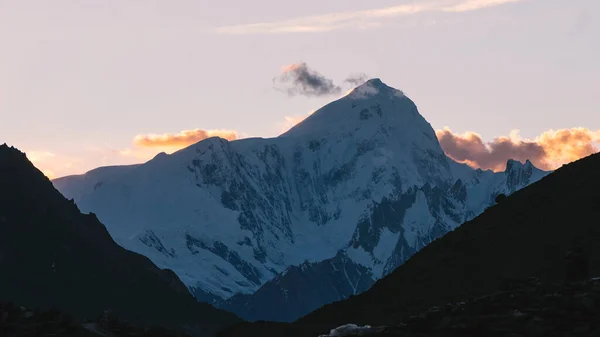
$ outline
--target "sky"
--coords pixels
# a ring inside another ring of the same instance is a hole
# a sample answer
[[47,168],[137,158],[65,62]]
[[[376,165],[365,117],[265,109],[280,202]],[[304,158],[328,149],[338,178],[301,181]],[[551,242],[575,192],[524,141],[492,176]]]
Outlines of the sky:
[[380,77],[388,85],[400,89],[417,104],[422,115],[432,124],[447,155],[472,166],[500,170],[509,156],[520,160],[531,159],[538,166],[549,169],[597,151],[600,134],[600,5],[597,0],[379,0],[363,1],[329,0],[280,1],[276,0],[170,0],[0,0],[0,140],[25,151],[34,164],[51,178],[82,173],[99,166],[137,163],[148,160],[161,151],[171,152],[212,135],[232,139],[248,137],[275,137],[326,103],[339,98],[361,79]]

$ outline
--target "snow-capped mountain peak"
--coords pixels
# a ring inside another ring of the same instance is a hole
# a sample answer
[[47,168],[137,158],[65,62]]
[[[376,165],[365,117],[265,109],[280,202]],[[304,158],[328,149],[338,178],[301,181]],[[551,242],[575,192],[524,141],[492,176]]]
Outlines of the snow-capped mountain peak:
[[[447,161],[432,127],[419,112],[415,103],[400,91],[385,85],[380,79],[372,79],[357,87],[349,94],[323,107],[278,138],[302,139],[313,144],[326,145],[327,157],[334,163],[342,163],[350,161],[357,157],[364,161],[370,161],[369,167],[401,168],[403,172],[400,176],[402,180],[407,179],[412,183],[423,184],[427,181],[434,182],[450,179],[451,173]],[[429,165],[435,161],[437,165]]]
[[371,282],[390,271],[432,240],[476,215],[492,203],[497,193],[507,193],[539,179],[545,173],[525,164],[523,169],[504,172],[478,171],[452,161],[443,153],[432,127],[419,113],[415,104],[400,91],[385,85],[380,79],[372,79],[359,86],[347,95],[323,107],[283,135],[272,139],[252,138],[230,142],[219,138],[207,139],[170,155],[159,155],[142,165],[98,169],[81,176],[66,177],[54,181],[55,186],[66,196],[74,199],[82,211],[96,213],[119,245],[147,256],[159,266],[171,268],[201,300],[227,299],[236,294],[250,294],[288,268],[306,263],[298,272],[310,272],[314,263],[320,264],[318,270],[336,269],[335,275],[347,278],[331,283],[339,285],[340,296],[366,289]]
[[380,131],[402,131],[407,137],[411,136],[411,130],[417,129],[417,132],[431,132],[431,126],[419,113],[415,104],[399,90],[389,87],[379,79],[371,79],[353,90],[347,95],[323,107],[284,134],[279,137],[296,137],[312,135],[321,135],[321,136],[351,132],[364,136]]

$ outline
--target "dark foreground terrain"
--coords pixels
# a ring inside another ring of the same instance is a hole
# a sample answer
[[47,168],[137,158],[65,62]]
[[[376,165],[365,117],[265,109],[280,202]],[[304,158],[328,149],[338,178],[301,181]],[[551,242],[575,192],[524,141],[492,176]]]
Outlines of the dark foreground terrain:
[[[24,153],[4,145],[0,145],[0,302],[13,302],[28,308],[38,308],[43,312],[54,308],[70,316],[75,323],[95,319],[108,309],[123,320],[141,326],[156,325],[183,331],[196,336],[211,336],[221,329],[240,321],[236,316],[195,300],[184,285],[172,271],[159,269],[147,258],[124,249],[114,242],[104,227],[93,214],[83,216],[74,203],[64,198],[46,177],[29,162]],[[9,313],[6,319],[4,313],[0,320],[18,318]]]
[[[360,333],[345,336],[397,337],[525,337],[600,336],[600,280],[592,280],[567,284],[544,284],[535,278],[521,280],[506,280],[499,290],[490,294],[463,301],[431,307],[393,326],[380,326],[364,330]],[[84,337],[96,337],[107,335],[118,337],[183,337],[181,333],[161,328],[143,328],[135,327],[109,314],[104,314],[92,321],[81,324],[74,322],[71,316],[63,314],[55,310],[44,311],[30,310],[7,303],[0,303],[0,336],[7,337],[63,336]]]
[[389,327],[376,327],[364,330],[361,334],[353,334],[348,336],[404,337],[525,337],[600,336],[600,281],[581,282],[563,286],[541,284],[538,279],[531,279],[507,283],[501,290],[488,295],[475,298],[462,302],[450,303],[440,306],[434,306],[419,314],[408,318],[402,323]]
[[89,320],[83,323],[73,319],[72,315],[63,313],[55,309],[45,310],[36,309],[32,310],[10,303],[0,303],[0,337],[40,337],[44,336],[79,337],[100,337],[104,336],[125,337],[190,337],[181,331],[171,330],[156,326],[136,326],[120,319],[109,312],[104,313],[94,320]]
[[[567,263],[565,253],[581,246],[589,257],[589,273],[600,277],[600,176],[600,153],[564,166],[538,182],[511,195],[476,218],[428,245],[392,273],[379,281],[368,292],[323,307],[291,324],[261,322],[240,324],[220,332],[220,336],[227,337],[259,336],[264,337],[314,337],[327,332],[333,328],[350,323],[375,326],[395,326],[412,316],[436,306],[442,308],[447,303],[455,303],[492,293],[501,288],[507,279],[524,279],[535,277],[545,284],[564,282]],[[560,324],[573,325],[570,332],[560,336],[573,336],[587,327],[579,326],[579,318],[584,318],[586,314],[575,311],[573,319],[565,313]],[[527,311],[542,301],[543,291],[522,302],[519,306],[504,310],[518,310],[532,318],[535,314]],[[466,325],[479,320],[485,325],[484,316],[464,316]],[[566,302],[555,307],[547,306],[550,310],[569,310]],[[552,311],[545,316],[536,315],[549,322],[553,316]],[[588,284],[580,296],[598,286]],[[507,312],[495,311],[496,315],[507,315]],[[544,301],[559,301],[543,297]],[[519,330],[509,332],[519,335]],[[594,306],[599,305],[594,298]]]

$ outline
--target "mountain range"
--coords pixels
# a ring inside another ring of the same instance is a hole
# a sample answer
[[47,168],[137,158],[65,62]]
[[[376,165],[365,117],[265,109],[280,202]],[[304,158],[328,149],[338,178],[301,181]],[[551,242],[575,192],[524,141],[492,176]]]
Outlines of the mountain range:
[[158,267],[172,269],[197,299],[225,308],[248,320],[292,321],[326,304],[364,292],[433,241],[475,217],[492,205],[499,194],[509,195],[547,175],[529,162],[508,161],[505,172],[484,171],[455,162],[445,155],[431,126],[419,112],[416,105],[401,91],[388,86],[378,79],[371,79],[341,98],[325,106],[285,133],[273,139],[253,138],[230,141],[219,138],[210,138],[169,155],[163,152],[145,164],[99,168],[82,175],[65,177],[53,181],[55,187],[68,198],[72,198],[82,212],[94,212],[120,246],[148,257]]

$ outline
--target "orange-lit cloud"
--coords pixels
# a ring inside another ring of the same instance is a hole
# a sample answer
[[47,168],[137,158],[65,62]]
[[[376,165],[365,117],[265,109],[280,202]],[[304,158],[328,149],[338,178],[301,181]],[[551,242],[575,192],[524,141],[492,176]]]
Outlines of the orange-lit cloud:
[[518,130],[513,130],[509,136],[498,137],[490,142],[484,142],[479,134],[472,132],[467,132],[463,134],[455,134],[448,127],[436,131],[441,147],[449,157],[476,168],[491,169],[496,171],[503,170],[508,159],[515,159],[523,162],[528,159],[537,167],[547,170],[553,170],[564,164],[574,161],[599,151],[595,144],[600,142],[600,131],[594,131],[584,128],[577,128],[545,131],[533,140],[521,139]]
[[180,149],[193,144],[210,137],[220,137],[229,140],[234,140],[239,138],[237,131],[227,130],[210,130],[194,129],[192,130],[186,130],[173,134],[166,133],[161,135],[155,134],[137,135],[133,141],[136,146],[143,147],[158,147],[175,148]]
[[172,153],[178,150],[207,138],[218,136],[230,140],[239,139],[238,132],[227,130],[203,130],[197,129],[183,131],[178,133],[157,135],[152,134],[135,136],[133,140],[133,146],[125,148],[116,149],[108,145],[85,147],[70,153],[56,153],[45,151],[26,151],[29,160],[49,178],[52,179],[74,174],[81,174],[101,166],[138,164],[150,160],[160,152]]
[[151,159],[159,153],[164,152],[169,154],[196,143],[208,138],[214,137],[218,137],[226,139],[230,141],[241,138],[238,132],[230,130],[212,130],[194,129],[192,130],[185,130],[178,133],[152,134],[144,134],[135,136],[133,140],[133,147],[119,149],[117,150],[110,150],[110,156],[116,156],[122,158],[127,161],[145,162]]

